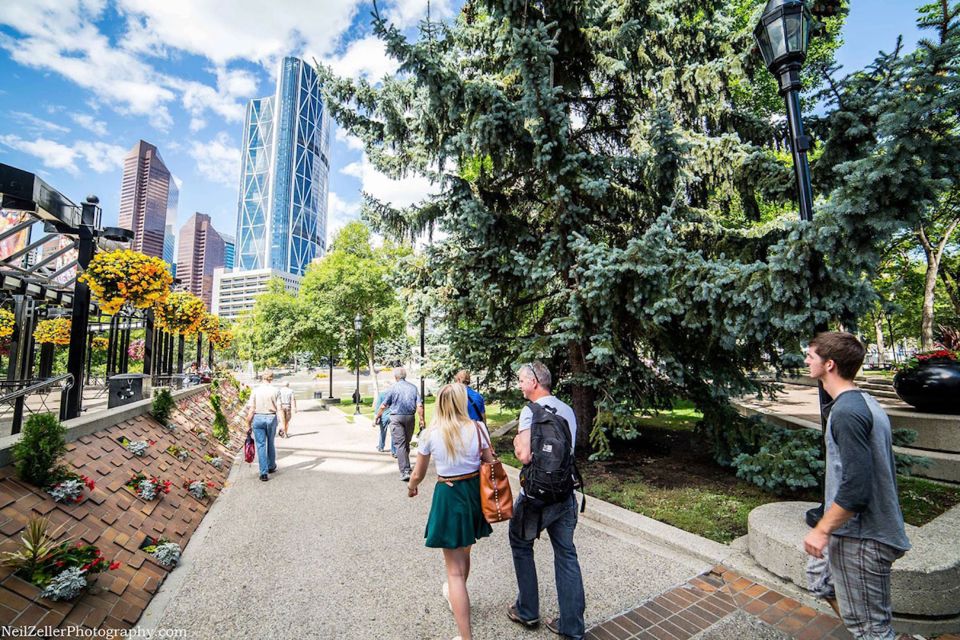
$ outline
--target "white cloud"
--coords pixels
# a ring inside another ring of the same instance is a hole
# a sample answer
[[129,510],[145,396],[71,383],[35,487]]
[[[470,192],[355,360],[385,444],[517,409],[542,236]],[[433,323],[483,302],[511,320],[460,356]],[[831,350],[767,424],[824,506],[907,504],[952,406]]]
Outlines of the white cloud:
[[410,175],[400,180],[394,180],[380,172],[369,162],[365,154],[361,161],[352,163],[341,169],[342,173],[352,176],[360,180],[362,184],[362,191],[385,203],[391,204],[396,207],[406,207],[420,202],[429,196],[438,192],[440,187],[432,185],[427,178],[416,175]]
[[373,35],[353,41],[341,56],[326,59],[326,63],[330,65],[334,73],[342,77],[358,78],[363,77],[376,81],[387,75],[395,73],[398,68],[398,62],[386,53],[383,42]]
[[237,147],[232,146],[229,136],[224,132],[220,132],[214,139],[206,143],[193,142],[190,149],[190,155],[196,160],[198,172],[211,181],[234,188],[239,182],[241,150]]
[[72,120],[82,127],[101,137],[105,136],[108,134],[106,124],[103,120],[96,120],[93,116],[86,114],[71,113],[70,116]]
[[362,152],[364,150],[364,146],[362,140],[356,136],[348,133],[347,130],[335,124],[335,138],[346,145],[349,149]]
[[38,158],[46,168],[64,170],[76,177],[82,172],[76,161],[83,159],[91,170],[98,173],[103,173],[122,167],[125,150],[121,147],[101,142],[78,141],[69,146],[47,139],[26,140],[15,135],[0,136],[0,144]]
[[347,202],[340,198],[336,193],[331,191],[328,195],[327,216],[327,245],[330,246],[332,239],[339,230],[349,222],[359,219],[360,207],[360,201],[351,202]]
[[428,3],[429,2],[431,22],[444,20],[450,18],[453,14],[452,2],[448,0],[399,0],[387,8],[386,15],[387,20],[402,29],[415,26],[421,21],[426,19]]
[[40,118],[26,112],[10,111],[9,115],[25,129],[32,133],[46,132],[61,133],[67,133],[71,130],[67,127]]
[[310,51],[325,55],[333,51],[340,37],[350,26],[361,0],[325,0],[321,2],[304,2],[300,0],[273,0],[267,4],[258,0],[119,0],[118,7],[123,14],[139,23],[135,31],[137,46],[148,51],[157,49],[158,43],[208,58],[219,66],[234,60],[249,60],[271,68],[281,56]]

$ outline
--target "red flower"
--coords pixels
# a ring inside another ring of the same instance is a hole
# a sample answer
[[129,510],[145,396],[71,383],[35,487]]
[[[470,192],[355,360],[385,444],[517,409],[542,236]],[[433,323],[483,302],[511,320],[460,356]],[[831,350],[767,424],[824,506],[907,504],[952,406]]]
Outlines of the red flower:
[[152,446],[156,444],[156,441],[148,439],[148,445]]
[[82,571],[87,571],[90,567],[91,566],[89,563],[84,565],[81,568]]
[[59,568],[59,567],[63,567],[65,564],[63,561],[59,560],[55,562],[55,566]]
[[83,501],[83,496],[78,496],[72,501],[76,504],[78,504]]
[[208,487],[213,488],[215,487],[215,483],[211,481],[208,481],[207,484]]
[[115,561],[111,563],[110,564],[108,570],[114,570],[122,566],[120,562],[119,561]]
[[98,549],[95,550],[95,555],[96,557],[100,557],[102,556],[102,552]]

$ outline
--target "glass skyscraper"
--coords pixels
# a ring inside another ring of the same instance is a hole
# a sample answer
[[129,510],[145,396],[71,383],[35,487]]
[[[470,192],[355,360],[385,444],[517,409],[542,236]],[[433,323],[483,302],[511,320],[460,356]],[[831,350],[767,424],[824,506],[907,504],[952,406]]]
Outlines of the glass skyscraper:
[[328,191],[330,120],[322,100],[319,80],[311,67],[298,58],[283,58],[274,96],[251,100],[247,107],[245,122],[236,242],[236,268],[241,271],[267,268],[302,276],[310,262],[325,253]]

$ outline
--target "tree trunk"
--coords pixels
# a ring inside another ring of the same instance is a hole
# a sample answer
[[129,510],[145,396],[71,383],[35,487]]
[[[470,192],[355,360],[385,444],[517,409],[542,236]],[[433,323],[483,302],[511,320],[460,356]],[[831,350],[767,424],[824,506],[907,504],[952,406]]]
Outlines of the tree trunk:
[[[576,416],[578,425],[577,436],[578,449],[582,452],[589,452],[589,437],[596,412],[595,404],[596,400],[595,389],[581,384],[575,384],[571,386],[572,407]],[[588,373],[588,366],[583,356],[589,351],[590,347],[588,340],[581,343],[571,341],[568,345],[568,355],[573,375]]]
[[369,340],[367,353],[369,370],[373,380],[374,388],[373,402],[375,402],[380,393],[378,376],[374,364],[374,358],[375,344],[372,336]]
[[876,335],[878,350],[878,363],[877,361],[878,368],[883,368],[885,363],[885,344],[882,323],[883,317],[881,313],[877,313],[874,317],[874,326]]
[[935,289],[937,280],[938,262],[936,255],[931,252],[927,254],[927,268],[925,278],[921,322],[921,348],[924,352],[933,348],[934,307]]

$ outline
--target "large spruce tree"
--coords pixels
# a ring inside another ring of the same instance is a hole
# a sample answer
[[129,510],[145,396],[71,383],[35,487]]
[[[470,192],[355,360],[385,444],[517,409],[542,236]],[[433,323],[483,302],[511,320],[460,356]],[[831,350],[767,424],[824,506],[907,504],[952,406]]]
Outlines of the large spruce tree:
[[[343,127],[362,139],[372,163],[393,178],[415,173],[435,178],[440,193],[418,206],[399,210],[367,197],[364,216],[382,233],[409,237],[431,229],[440,232],[428,252],[429,287],[458,358],[507,382],[518,364],[536,358],[546,360],[569,393],[585,437],[598,410],[624,412],[665,407],[678,395],[692,399],[716,428],[730,416],[726,400],[730,395],[770,390],[748,376],[752,370],[787,366],[816,325],[835,319],[851,323],[873,299],[865,277],[874,268],[876,244],[915,214],[893,187],[878,195],[844,180],[856,167],[836,167],[828,187],[842,197],[822,199],[813,224],[800,223],[791,209],[794,190],[789,153],[782,147],[782,120],[770,117],[779,107],[771,80],[752,44],[751,30],[762,3],[758,0],[563,0],[551,1],[469,0],[452,25],[424,24],[415,43],[375,15],[374,30],[401,64],[399,72],[377,84],[339,79],[322,68],[330,111]],[[606,451],[608,433],[599,427],[590,434],[595,450]],[[821,42],[822,63],[829,64],[830,48]],[[836,35],[837,21],[821,34]]]

